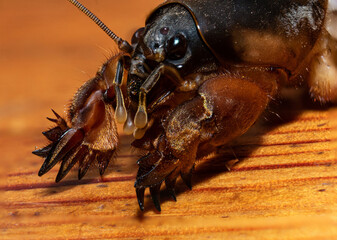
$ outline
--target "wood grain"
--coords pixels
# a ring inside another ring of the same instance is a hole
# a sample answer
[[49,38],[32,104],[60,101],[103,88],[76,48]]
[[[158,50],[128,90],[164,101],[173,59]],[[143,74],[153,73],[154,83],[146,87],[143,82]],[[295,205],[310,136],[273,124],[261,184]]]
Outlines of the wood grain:
[[[46,142],[40,132],[51,126],[44,117],[51,116],[50,107],[61,113],[72,95],[81,84],[95,74],[96,70],[114,50],[113,43],[91,22],[67,2],[58,0],[10,1],[0,0],[0,82],[0,147],[1,151],[0,186],[0,239],[107,239],[111,238],[134,239],[238,239],[337,239],[337,204],[336,107],[321,107],[312,103],[298,91],[291,93],[291,98],[280,103],[278,107],[268,110],[262,119],[246,134],[212,156],[199,162],[193,180],[193,191],[189,190],[179,181],[177,202],[171,201],[164,188],[161,195],[162,213],[157,213],[148,195],[145,201],[146,210],[143,214],[138,207],[133,185],[136,171],[137,153],[131,151],[129,145],[131,138],[121,135],[122,145],[115,163],[110,166],[103,178],[99,178],[97,169],[93,168],[82,181],[76,180],[76,168],[59,184],[54,183],[57,168],[40,178],[36,174],[43,160],[30,153],[37,146],[43,146]],[[95,1],[83,0],[84,4],[95,13],[118,34],[129,40],[133,31],[143,24],[146,14],[161,1],[154,0]],[[232,167],[230,173],[226,169],[226,164]],[[279,118],[271,112],[278,112]]]

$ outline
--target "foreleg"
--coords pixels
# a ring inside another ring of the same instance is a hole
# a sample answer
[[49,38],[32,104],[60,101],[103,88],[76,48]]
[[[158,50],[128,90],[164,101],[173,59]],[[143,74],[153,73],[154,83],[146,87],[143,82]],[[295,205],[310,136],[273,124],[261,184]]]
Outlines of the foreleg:
[[186,184],[191,188],[191,178],[196,159],[200,158],[214,151],[217,147],[225,144],[234,138],[244,133],[257,119],[266,107],[269,101],[276,92],[277,88],[276,81],[279,77],[278,73],[264,69],[252,69],[238,72],[230,75],[222,74],[209,79],[200,86],[198,93],[194,98],[180,105],[162,121],[162,125],[164,133],[155,139],[152,148],[147,155],[139,160],[139,169],[135,185],[140,208],[144,209],[144,194],[145,188],[149,187],[151,195],[157,209],[160,210],[158,195],[161,183],[165,181],[167,187],[174,199],[174,187],[176,178],[180,175]]
[[118,145],[118,137],[115,116],[114,106],[117,105],[117,119],[125,120],[125,111],[124,101],[121,93],[120,86],[124,75],[121,71],[123,68],[122,60],[124,55],[116,55],[107,61],[98,72],[95,78],[91,79],[82,86],[75,95],[68,113],[68,120],[64,119],[54,112],[56,116],[56,119],[47,118],[58,125],[57,126],[43,133],[51,143],[47,146],[32,152],[41,157],[46,158],[39,172],[39,177],[46,173],[59,162],[62,162],[58,174],[56,178],[56,182],[60,181],[70,170],[79,161],[79,167],[78,178],[81,179],[85,174],[92,163],[96,162],[98,166],[100,174],[102,175],[113,157]]

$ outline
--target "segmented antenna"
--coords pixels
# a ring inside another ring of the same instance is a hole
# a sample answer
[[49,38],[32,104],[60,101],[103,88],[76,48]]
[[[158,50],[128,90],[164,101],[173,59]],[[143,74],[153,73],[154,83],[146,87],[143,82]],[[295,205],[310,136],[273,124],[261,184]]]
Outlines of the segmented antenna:
[[67,0],[71,3],[76,7],[82,12],[85,14],[97,24],[109,37],[113,39],[121,50],[126,52],[131,53],[133,49],[132,48],[130,44],[126,41],[117,36],[114,32],[113,32],[97,17],[90,11],[84,6],[76,0]]

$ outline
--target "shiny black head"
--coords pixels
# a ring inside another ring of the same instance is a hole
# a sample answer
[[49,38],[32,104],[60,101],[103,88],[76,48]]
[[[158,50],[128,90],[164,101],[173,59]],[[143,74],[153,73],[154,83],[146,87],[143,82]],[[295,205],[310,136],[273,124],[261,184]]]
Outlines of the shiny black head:
[[192,73],[199,71],[199,68],[210,62],[216,61],[207,47],[203,42],[199,34],[193,18],[189,12],[184,6],[177,4],[168,4],[156,10],[148,19],[146,23],[146,27],[137,30],[132,39],[132,43],[135,49],[131,57],[131,65],[128,82],[129,88],[129,93],[131,97],[137,93],[141,84],[155,68],[161,64],[169,64],[174,66],[182,77],[186,76]]

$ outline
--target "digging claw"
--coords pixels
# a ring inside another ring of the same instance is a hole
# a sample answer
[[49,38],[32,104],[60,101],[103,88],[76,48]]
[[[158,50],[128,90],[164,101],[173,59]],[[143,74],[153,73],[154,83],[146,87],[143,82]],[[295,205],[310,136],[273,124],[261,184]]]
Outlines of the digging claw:
[[[111,132],[115,132],[114,124],[113,122],[109,122],[113,111],[105,108],[103,121],[102,118],[102,111],[99,115],[101,119],[89,114],[83,114],[72,120],[72,126],[69,127],[64,119],[53,110],[52,110],[56,118],[49,118],[47,119],[57,124],[55,127],[43,132],[43,134],[51,143],[43,148],[33,151],[33,154],[45,158],[45,160],[40,169],[37,175],[41,176],[46,173],[58,163],[62,162],[55,181],[58,182],[62,180],[76,163],[79,162],[78,179],[82,179],[93,162],[97,160],[100,175],[103,175],[107,167],[115,152],[117,142],[110,141]],[[95,145],[98,139],[104,142],[108,142],[112,144],[109,146],[104,145],[103,149],[97,149],[97,145]],[[105,131],[100,131],[100,135],[93,130],[97,130],[89,127],[93,125],[98,129],[105,129]],[[99,107],[101,107],[102,102],[93,101]],[[93,105],[92,108],[87,107],[93,111],[95,110],[96,105]]]
[[173,189],[168,189],[169,194],[175,202],[177,201],[175,193],[175,190]]
[[141,211],[144,211],[144,196],[145,188],[136,188],[136,193],[139,206]]
[[40,149],[38,149],[33,151],[32,153],[37,156],[44,158],[46,158],[51,150],[52,150],[53,146],[53,144],[50,144],[45,147]]
[[59,162],[64,159],[65,162],[68,158],[66,157],[69,156],[69,158],[74,155],[74,151],[76,151],[78,147],[81,143],[84,137],[83,133],[81,130],[69,129],[64,133],[60,139],[49,153],[39,172],[39,176],[40,176],[46,173],[54,166]]
[[82,179],[88,170],[91,164],[94,160],[95,159],[95,155],[93,154],[89,155],[87,155],[82,159],[79,161],[78,178],[80,180]]
[[65,129],[69,128],[67,125],[66,121],[58,114],[52,109],[51,109],[54,114],[56,117],[56,119],[51,118],[47,117],[48,120],[52,122],[57,124],[62,130],[67,130]]
[[192,189],[191,176],[190,174],[186,174],[185,176],[185,174],[181,174],[181,177],[186,185],[191,191]]
[[83,146],[76,149],[66,156],[62,162],[56,178],[56,182],[57,182],[61,181],[75,164],[77,162],[84,158],[88,153],[88,151],[86,147]]
[[158,185],[150,187],[150,193],[154,204],[156,209],[160,212],[161,212],[160,199],[160,190],[161,184],[158,184]]
[[182,176],[189,187],[191,186],[191,181],[192,169],[186,174],[182,174],[181,171],[180,164],[179,166],[180,161],[171,155],[165,155],[161,154],[157,151],[152,151],[138,160],[139,169],[137,174],[137,178],[135,184],[136,191],[139,204],[141,210],[144,210],[144,192],[146,188],[149,188],[152,200],[154,204],[159,213],[161,211],[160,200],[160,188],[163,181],[165,181],[166,188],[169,194],[175,202],[177,201],[175,191],[176,178],[180,175]]
[[49,130],[42,132],[42,133],[48,140],[53,141],[57,141],[62,135],[64,131],[60,128],[62,127],[56,126],[58,127],[55,127]]
[[175,188],[176,179],[175,178],[171,180],[172,179],[166,178],[165,181],[166,189],[167,189],[169,194],[175,202],[176,201],[177,201],[175,192],[174,188]]
[[192,178],[194,167],[194,166],[186,173],[181,172],[181,174],[180,174],[183,181],[190,190],[192,190]]

